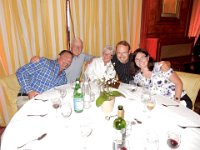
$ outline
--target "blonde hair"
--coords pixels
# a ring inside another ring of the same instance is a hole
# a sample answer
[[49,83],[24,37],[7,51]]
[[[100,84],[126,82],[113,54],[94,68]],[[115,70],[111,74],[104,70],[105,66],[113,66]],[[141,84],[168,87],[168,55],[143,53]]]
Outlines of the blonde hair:
[[116,54],[115,53],[115,48],[110,45],[106,45],[103,50],[103,53],[108,52],[112,55]]

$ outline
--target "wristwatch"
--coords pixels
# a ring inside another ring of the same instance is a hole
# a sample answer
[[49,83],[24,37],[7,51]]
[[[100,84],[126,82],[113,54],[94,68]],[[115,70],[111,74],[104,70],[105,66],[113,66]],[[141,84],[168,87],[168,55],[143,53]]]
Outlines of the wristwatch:
[[176,97],[175,96],[175,100],[178,101],[180,100],[180,98]]

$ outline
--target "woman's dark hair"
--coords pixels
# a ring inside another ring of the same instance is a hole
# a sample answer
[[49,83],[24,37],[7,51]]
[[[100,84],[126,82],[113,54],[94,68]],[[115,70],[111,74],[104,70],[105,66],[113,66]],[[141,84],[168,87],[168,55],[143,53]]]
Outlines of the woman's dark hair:
[[130,67],[131,69],[131,74],[134,75],[139,71],[140,71],[140,68],[136,65],[135,60],[135,58],[138,53],[142,53],[145,54],[146,58],[147,57],[149,56],[149,60],[148,64],[147,68],[148,66],[149,71],[152,71],[154,67],[154,60],[153,59],[146,50],[147,49],[139,48],[135,50],[133,54],[132,52],[132,59]]

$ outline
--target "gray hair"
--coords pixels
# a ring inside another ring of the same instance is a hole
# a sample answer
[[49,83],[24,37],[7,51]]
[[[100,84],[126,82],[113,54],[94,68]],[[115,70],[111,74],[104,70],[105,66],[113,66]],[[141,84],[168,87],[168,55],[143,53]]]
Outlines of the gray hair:
[[106,45],[103,50],[103,53],[108,52],[112,55],[116,54],[115,53],[115,48],[110,45]]

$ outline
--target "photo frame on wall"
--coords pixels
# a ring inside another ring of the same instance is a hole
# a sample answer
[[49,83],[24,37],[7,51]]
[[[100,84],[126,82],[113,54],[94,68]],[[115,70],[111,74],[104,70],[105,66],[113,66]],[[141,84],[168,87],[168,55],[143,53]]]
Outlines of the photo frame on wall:
[[162,0],[162,8],[161,17],[177,18],[178,19],[180,15],[180,4],[181,0]]

